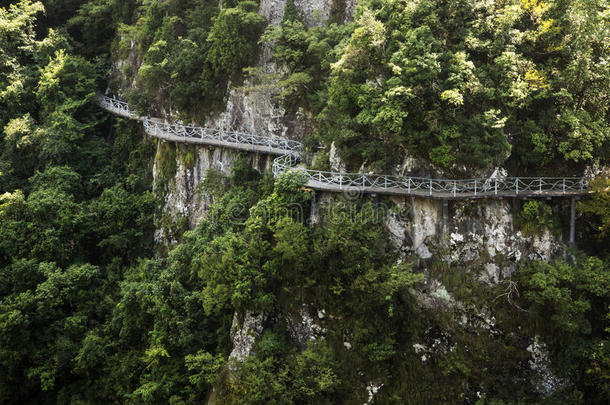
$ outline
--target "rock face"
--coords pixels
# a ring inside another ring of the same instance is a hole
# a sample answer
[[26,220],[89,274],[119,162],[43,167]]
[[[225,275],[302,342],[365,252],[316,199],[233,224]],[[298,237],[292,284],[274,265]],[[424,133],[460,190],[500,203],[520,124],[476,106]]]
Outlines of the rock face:
[[283,19],[285,10],[286,0],[260,0],[259,13],[266,18],[270,25],[279,25]]
[[531,353],[531,360],[529,360],[530,369],[535,372],[538,377],[538,381],[536,381],[536,387],[538,392],[543,395],[548,396],[552,394],[565,385],[566,381],[557,377],[550,369],[551,361],[547,346],[536,337],[532,343],[527,347],[527,351]]
[[[259,60],[257,64],[259,76],[264,85],[256,86],[256,77],[249,78],[240,86],[230,90],[226,107],[224,111],[215,115],[207,122],[206,126],[248,132],[253,134],[286,136],[287,126],[282,123],[285,113],[276,97],[278,93],[277,82],[277,67],[272,61],[272,50],[270,45],[264,44],[260,50]],[[258,12],[265,17],[270,25],[279,25],[283,19],[286,0],[261,0]]]
[[350,21],[354,19],[355,11],[355,9],[358,3],[358,0],[345,0],[345,22]]
[[[442,201],[420,198],[393,197],[387,201],[389,213],[386,224],[389,235],[402,254],[402,260],[413,262],[416,269],[427,276],[426,281],[413,292],[421,308],[450,308],[463,315],[455,321],[462,327],[484,329],[494,334],[495,318],[487,308],[473,308],[455,299],[450,288],[430,275],[429,267],[434,260],[461,266],[465,272],[475,272],[478,280],[485,285],[491,286],[509,281],[522,259],[539,259],[547,261],[566,256],[566,247],[559,237],[548,231],[532,236],[525,236],[514,226],[519,203],[507,200],[452,201],[445,205]],[[279,91],[276,85],[278,69],[272,61],[271,45],[264,45],[261,50],[257,73],[241,86],[230,91],[225,111],[215,115],[205,125],[212,127],[239,130],[264,135],[275,135],[298,139],[306,138],[313,128],[311,117],[301,113],[289,117],[276,98]],[[196,145],[195,163],[190,167],[185,167],[178,161],[178,167],[164,202],[166,214],[185,217],[189,228],[193,228],[202,218],[212,201],[212,197],[198,187],[205,179],[209,169],[215,169],[228,175],[239,152]],[[257,337],[262,333],[265,319],[264,315],[247,313],[242,321],[235,315],[231,332],[233,347],[230,358],[240,362],[251,354]],[[307,313],[303,312],[300,317],[287,320],[293,340],[300,346],[324,333]],[[333,0],[295,0],[295,4],[302,12],[307,24],[314,25],[329,18]],[[532,359],[531,368],[541,376],[540,392],[549,393],[561,383],[548,374],[548,364],[544,362],[544,347],[531,344]],[[286,0],[261,0],[260,11],[272,25],[281,24]],[[425,362],[435,351],[449,350],[448,336],[434,337],[414,348]],[[396,168],[396,173],[428,175],[432,169],[407,156],[403,163]],[[320,222],[320,207],[335,200],[338,196],[328,193],[317,193],[309,222],[313,224]],[[333,170],[345,170],[344,166],[333,144],[329,152],[330,164]],[[253,157],[253,167],[263,170],[271,165],[273,156],[257,155]],[[344,0],[346,20],[353,17],[356,0]],[[372,381],[367,388],[371,401],[379,387]],[[498,169],[494,175],[503,176],[502,171]],[[159,240],[165,237],[160,229]]]
[[[303,306],[298,317],[291,316],[287,316],[285,320],[288,327],[289,334],[292,341],[299,346],[304,348],[308,342],[316,339],[324,334],[324,329],[317,324],[315,319],[311,317],[306,306]],[[323,318],[323,312],[320,312]]]
[[[236,130],[263,135],[275,135],[290,138],[305,138],[313,129],[313,120],[307,113],[300,111],[294,114],[287,115],[277,97],[279,90],[277,83],[279,71],[272,59],[272,44],[262,44],[260,51],[259,60],[257,64],[258,71],[241,85],[230,89],[225,110],[212,116],[205,125],[211,127]],[[197,186],[204,180],[208,169],[217,169],[225,174],[229,174],[232,163],[237,155],[234,151],[197,146],[196,161],[192,167],[184,167],[178,160],[176,174],[165,198],[164,211],[168,216],[175,218],[185,218],[189,228],[193,228],[200,221],[211,201],[210,196],[199,192]],[[310,26],[325,21],[329,18],[334,1],[338,8],[344,7],[345,19],[351,19],[358,0],[294,0],[295,6],[302,14],[306,22]],[[123,73],[127,70],[137,72],[140,62],[137,43],[132,42],[129,53],[123,59],[116,57],[113,66],[114,88],[123,90],[136,85]],[[261,0],[258,12],[267,19],[270,25],[280,25],[283,19],[287,0]],[[256,156],[253,166],[261,170],[270,167],[270,157]],[[158,242],[166,238],[162,230],[158,230],[156,235]],[[344,168],[339,160],[340,169]],[[155,178],[159,172],[155,169]]]
[[[388,231],[398,247],[406,253],[414,254],[421,259],[428,259],[439,253],[450,263],[481,264],[486,260],[492,264],[499,257],[513,264],[524,258],[548,261],[566,255],[566,246],[557,236],[546,230],[539,234],[527,237],[515,228],[514,220],[520,201],[501,200],[449,201],[444,208],[442,201],[420,198],[395,198],[387,222]],[[445,248],[449,248],[448,253],[444,253]]]
[[366,388],[368,396],[367,402],[364,404],[373,404],[374,398],[377,393],[383,386],[383,385],[384,384],[372,382],[368,384]]
[[[121,58],[115,57],[111,66],[111,70],[109,87],[105,93],[112,94],[111,88],[118,89],[119,93],[130,87],[135,87],[135,75],[130,80],[125,73],[128,70],[137,71],[141,64],[139,59],[138,46],[137,42],[132,40],[130,43],[129,51],[125,58]],[[125,38],[122,34],[118,39],[123,42]],[[116,95],[120,98],[120,94]]]
[[[233,88],[229,91],[225,110],[212,116],[204,125],[211,127],[229,129],[267,136],[272,135],[303,140],[313,129],[313,119],[301,110],[288,116],[277,97],[279,90],[277,84],[279,70],[272,60],[272,44],[263,44],[261,48],[256,72],[241,85]],[[189,228],[193,228],[200,221],[211,201],[209,196],[197,192],[197,186],[205,179],[207,170],[214,168],[228,174],[237,153],[231,150],[213,149],[203,146],[197,146],[197,158],[194,167],[186,168],[179,163],[174,182],[175,187],[171,188],[165,198],[164,211],[171,217],[181,216],[186,217]],[[351,19],[357,0],[294,0],[294,4],[300,11],[308,24],[326,21],[330,15],[334,1],[340,2],[339,6],[345,7],[345,17]],[[287,0],[261,0],[258,12],[267,19],[270,25],[280,25],[283,19]],[[257,156],[253,167],[260,169],[268,168],[273,157]],[[343,165],[335,153],[335,159],[338,169],[344,169]],[[130,54],[130,60],[121,63],[135,63],[138,57]],[[158,240],[162,240],[162,235],[158,234]]]
[[[210,171],[215,171],[229,177],[234,162],[241,152],[231,149],[198,145],[191,148],[196,152],[194,163],[191,167],[185,167],[177,157],[176,159],[177,171],[168,184],[164,199],[163,213],[173,219],[183,218],[186,222],[188,229],[194,229],[203,217],[213,202],[213,198],[206,190],[201,187]],[[251,159],[252,167],[261,172],[271,167],[274,156],[253,153],[248,155]],[[164,229],[158,227],[155,237],[157,243],[168,244],[174,243]],[[154,173],[157,184],[158,171],[155,163]]]
[[[313,130],[312,118],[302,112],[287,116],[276,96],[280,92],[277,86],[278,68],[273,62],[271,45],[262,45],[257,66],[259,70],[254,76],[248,79],[240,86],[230,90],[225,110],[211,117],[205,125],[211,127],[235,130],[268,136],[273,135],[291,138],[304,138]],[[171,217],[185,217],[189,228],[194,228],[205,213],[211,201],[210,196],[199,191],[197,186],[203,181],[209,169],[216,169],[228,176],[232,164],[238,153],[234,151],[220,148],[212,148],[204,146],[196,146],[197,155],[194,167],[186,168],[177,161],[178,168],[173,183],[165,197],[164,212]],[[308,24],[328,20],[334,0],[317,0],[311,1],[295,0],[295,5],[302,13]],[[258,13],[266,17],[270,25],[279,25],[283,19],[286,0],[261,0]],[[253,167],[262,170],[270,167],[273,157],[258,155],[254,159]],[[356,4],[354,0],[345,2],[346,16],[351,15]],[[335,152],[334,159],[338,169],[344,169],[343,165]],[[164,239],[163,230],[158,230],[157,235],[158,242]]]
[[336,147],[335,142],[332,142],[330,147],[329,154],[329,160],[331,171],[339,172],[342,171],[346,171],[346,166],[339,155]]
[[[230,90],[226,109],[209,120],[207,124],[212,127],[236,129],[258,134],[271,134],[286,137],[303,137],[312,131],[311,117],[301,112],[293,116],[287,116],[277,98],[279,91],[277,86],[278,74],[278,69],[272,60],[272,44],[264,44],[261,48],[257,66],[259,70],[241,86]],[[294,0],[295,7],[301,12],[306,24],[312,26],[323,23],[329,19],[334,2],[343,3],[345,19],[352,19],[357,0]],[[280,25],[283,19],[286,4],[286,0],[261,0],[258,12],[265,17],[270,25]]]
[[[457,300],[450,290],[429,270],[433,265],[430,261],[433,257],[443,263],[452,264],[465,273],[473,273],[483,286],[489,287],[501,284],[506,293],[516,292],[517,285],[512,279],[521,260],[542,260],[547,262],[560,258],[568,258],[567,247],[561,237],[546,229],[530,236],[523,235],[514,222],[520,209],[521,201],[499,200],[451,201],[444,208],[442,202],[415,198],[393,198],[394,207],[387,219],[387,227],[392,240],[401,251],[406,259],[411,261],[426,277],[425,281],[411,290],[418,304],[423,310],[439,310],[453,312],[455,324],[465,330],[497,336],[502,333],[496,326],[496,318],[489,308],[477,306]],[[535,388],[540,394],[551,395],[568,383],[552,374],[550,359],[546,346],[536,340],[527,349],[532,355],[529,366],[536,376]],[[436,354],[445,352],[447,348],[439,343],[439,337],[431,337],[413,347],[424,363]],[[450,333],[442,332],[447,339],[451,338]],[[565,209],[560,202],[556,208]]]
[[412,199],[413,220],[411,228],[411,238],[413,241],[413,248],[422,259],[429,259],[432,255],[427,244],[430,244],[432,239],[437,235],[438,227],[441,222],[439,214],[442,210],[439,202],[435,200],[419,199]]
[[338,0],[294,0],[295,6],[301,11],[306,24],[307,26],[312,26],[321,24],[329,19],[333,2]]
[[266,318],[264,314],[256,314],[247,312],[244,316],[243,320],[240,322],[239,317],[235,313],[230,334],[233,345],[233,349],[228,359],[239,362],[243,362],[245,358],[253,354],[253,349],[256,339],[259,337],[263,330],[263,324]]
[[[567,258],[567,246],[560,235],[556,235],[546,229],[534,235],[526,236],[516,228],[515,219],[520,208],[521,201],[486,199],[444,202],[427,198],[392,197],[385,207],[389,213],[385,224],[391,239],[407,259],[416,261],[424,269],[426,260],[436,257],[450,264],[464,265],[468,268],[477,268],[481,270],[481,280],[489,283],[496,284],[511,276],[516,269],[518,262],[524,259],[550,261],[560,258]],[[320,221],[319,212],[323,212],[323,206],[337,199],[337,194],[317,192],[312,212],[316,216],[310,221],[315,224]],[[332,165],[339,165],[338,160]]]

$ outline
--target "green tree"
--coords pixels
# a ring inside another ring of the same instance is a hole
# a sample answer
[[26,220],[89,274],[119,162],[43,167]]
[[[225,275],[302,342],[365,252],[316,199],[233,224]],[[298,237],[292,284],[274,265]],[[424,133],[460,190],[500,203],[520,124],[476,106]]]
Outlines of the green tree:
[[[428,159],[435,166],[446,171],[471,170],[506,163],[531,168],[549,165],[557,158],[578,163],[607,160],[608,128],[606,103],[598,101],[607,98],[607,65],[604,61],[610,51],[602,38],[607,37],[608,6],[597,0],[577,2],[551,1],[516,1],[489,3],[427,0],[405,4],[398,2],[372,1],[360,3],[354,30],[338,61],[333,65],[329,80],[328,101],[318,118],[318,127],[327,143],[336,142],[348,163],[358,168],[363,162],[385,169],[394,165],[407,153]],[[580,40],[571,41],[573,31]]]
[[[600,245],[606,247],[609,240],[610,228],[610,179],[599,178],[593,181],[590,186],[592,193],[590,198],[583,201],[578,204],[579,211],[587,215],[591,218],[591,229],[597,240]],[[604,249],[602,248],[602,254]]]
[[209,47],[206,57],[206,68],[201,75],[201,81],[204,93],[211,94],[224,95],[226,88],[227,81],[239,78],[243,68],[253,65],[256,61],[258,40],[263,31],[266,22],[264,18],[257,13],[258,5],[253,1],[241,1],[236,7],[222,9],[219,14],[215,17],[207,40]]
[[[595,257],[580,257],[576,263],[572,265],[562,262],[547,263],[541,262],[532,262],[520,271],[519,280],[528,309],[535,320],[536,332],[541,334],[552,346],[553,359],[558,372],[574,381],[576,390],[581,391],[590,403],[603,403],[610,398],[607,381],[607,377],[609,372],[607,358],[609,315],[607,304],[610,294],[610,271],[607,263]],[[595,379],[591,380],[587,374],[593,375]],[[584,375],[582,366],[587,370]]]

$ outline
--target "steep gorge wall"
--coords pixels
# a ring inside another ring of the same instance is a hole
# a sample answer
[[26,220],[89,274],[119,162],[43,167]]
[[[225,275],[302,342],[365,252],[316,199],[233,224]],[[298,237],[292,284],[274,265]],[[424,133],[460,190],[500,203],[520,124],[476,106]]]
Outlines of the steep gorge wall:
[[[158,153],[153,170],[156,187],[163,187],[159,194],[163,195],[162,219],[156,231],[155,240],[161,245],[170,245],[175,242],[172,232],[169,228],[178,227],[178,232],[189,229],[194,229],[201,220],[213,202],[213,197],[205,188],[203,183],[210,172],[216,172],[228,178],[231,174],[231,170],[235,161],[240,155],[239,151],[226,148],[199,145],[195,146],[188,146],[188,152],[181,151],[179,146],[176,153],[176,169],[169,179],[163,179],[164,174],[159,170],[160,162]],[[252,153],[247,154],[253,168],[260,172],[270,169],[274,156],[263,154]],[[191,154],[188,159],[181,157],[181,153]]]
[[[517,221],[524,200],[502,199],[487,199],[444,201],[415,197],[393,197],[379,201],[378,197],[360,196],[366,199],[371,199],[388,211],[385,225],[390,236],[404,258],[415,262],[421,269],[425,269],[430,260],[435,257],[449,264],[456,264],[468,269],[485,270],[480,279],[490,283],[498,283],[512,275],[516,270],[518,263],[523,260],[541,260],[568,259],[567,229],[556,231],[541,229],[539,233],[529,234],[520,230]],[[353,196],[342,196],[330,193],[317,193],[313,217],[309,220],[313,223],[320,223],[319,213],[324,212],[323,206],[345,199],[353,199]],[[569,201],[558,199],[550,202],[557,218],[565,218],[569,212]]]
[[[451,202],[445,207],[442,201],[418,198],[394,198],[382,201],[391,210],[386,223],[388,232],[401,252],[404,260],[413,262],[417,269],[426,275],[426,280],[412,290],[418,305],[426,309],[453,306],[463,311],[463,319],[455,321],[467,324],[475,321],[486,325],[493,332],[495,315],[485,308],[473,308],[455,298],[450,285],[445,285],[433,268],[437,261],[461,267],[464,273],[472,274],[484,285],[497,285],[510,280],[520,261],[527,259],[550,260],[567,256],[567,247],[561,236],[546,231],[538,235],[525,236],[516,226],[515,221],[519,203],[511,200],[484,200]],[[271,58],[271,48],[265,44],[261,49],[258,67],[260,71],[239,87],[230,90],[225,110],[207,121],[206,126],[298,139],[305,139],[314,127],[311,118],[303,112],[288,116],[276,97],[279,91],[276,85],[278,70]],[[164,217],[170,222],[182,222],[186,228],[193,229],[204,216],[214,197],[201,186],[210,170],[215,170],[228,176],[239,153],[233,150],[203,146],[191,146],[195,152],[187,165],[177,152],[175,171],[167,181],[163,204]],[[231,332],[234,349],[230,357],[240,361],[251,353],[256,337],[260,335],[265,318],[263,314],[236,314]],[[329,17],[332,5],[331,0],[295,1],[295,5],[301,10],[309,25]],[[303,341],[323,333],[315,316],[310,317],[305,310],[299,320],[295,322],[295,341]],[[261,0],[260,13],[266,17],[270,24],[279,25],[283,19],[286,0]],[[431,169],[408,157],[402,166],[396,169],[397,173],[425,174]],[[317,193],[312,222],[321,221],[315,214],[322,211],[321,206],[345,197],[335,194]],[[261,172],[269,168],[274,157],[266,155],[251,155],[252,166]],[[156,235],[159,244],[166,245],[173,243],[171,231],[160,225]],[[433,355],[434,342],[422,341],[415,350],[421,350],[427,356]],[[353,14],[355,1],[345,1],[347,19]],[[554,202],[553,206],[559,214],[566,212],[565,202]],[[158,160],[155,169],[155,180],[163,180]],[[335,166],[342,166],[341,161],[336,157],[330,161]]]
[[[272,135],[296,139],[304,139],[314,129],[311,117],[300,111],[295,114],[287,115],[277,97],[279,90],[277,83],[279,70],[272,60],[272,50],[270,45],[265,44],[261,46],[257,67],[260,71],[238,87],[230,89],[225,110],[214,115],[204,124],[209,127],[228,129],[263,135]],[[214,168],[229,176],[231,166],[238,153],[227,149],[202,146],[194,146],[197,150],[195,163],[187,169],[176,157],[177,168],[164,199],[164,211],[167,217],[178,221],[180,217],[185,219],[190,229],[194,228],[204,215],[211,199],[205,191],[197,187],[205,178],[207,171]],[[357,0],[319,0],[309,1],[296,0],[294,4],[300,10],[308,24],[326,21],[330,15],[334,1],[338,1],[345,10],[345,18],[351,18]],[[267,19],[270,25],[280,25],[283,19],[287,0],[261,0],[258,12]],[[273,157],[265,155],[256,155],[253,159],[253,167],[259,170],[269,168]],[[166,232],[161,229],[157,231],[157,241],[170,242]],[[129,60],[117,63],[117,68],[127,63],[135,63],[138,58],[130,53]]]
[[[277,96],[280,91],[277,85],[279,77],[279,69],[272,60],[272,44],[262,44],[256,72],[240,86],[230,90],[226,107],[224,111],[216,114],[207,122],[209,126],[220,128],[228,128],[257,134],[282,136],[287,138],[302,139],[312,132],[313,126],[311,117],[302,110],[294,114],[286,114]],[[350,20],[353,16],[357,0],[294,0],[294,5],[301,12],[306,24],[310,26],[322,23],[328,20],[334,5],[342,10],[345,20]],[[283,19],[287,0],[261,0],[259,9],[259,13],[265,17],[270,25],[280,25]]]
[[[511,285],[520,264],[528,258],[549,261],[570,256],[565,236],[547,230],[534,234],[525,235],[516,223],[522,201],[506,199],[482,199],[471,201],[452,201],[445,205],[442,201],[420,198],[355,196],[378,201],[390,210],[385,225],[391,238],[402,254],[401,260],[412,263],[417,271],[425,275],[425,279],[411,290],[421,311],[452,310],[451,326],[440,331],[441,340],[451,340],[452,329],[463,328],[474,335],[487,332],[491,335],[502,333],[496,325],[496,316],[485,303],[476,305],[458,296],[455,286],[445,280],[438,264],[456,267],[466,277],[473,278],[484,288]],[[203,187],[207,174],[214,170],[228,177],[239,152],[233,150],[198,145],[188,147],[189,158],[185,160],[181,146],[177,147],[174,170],[167,179],[162,169],[162,157],[159,153],[154,169],[155,183],[162,185],[163,216],[159,218],[156,239],[160,247],[171,245],[182,230],[195,228],[213,202],[213,195]],[[272,135],[304,140],[313,130],[313,120],[305,113],[287,114],[277,97],[279,93],[277,82],[280,71],[272,61],[271,45],[262,45],[256,73],[238,87],[230,88],[225,110],[215,115],[204,125],[265,135]],[[236,314],[231,329],[233,348],[230,359],[241,361],[253,353],[257,338],[264,330],[267,315],[256,313]],[[307,341],[324,336],[323,319],[332,319],[332,314],[304,307],[300,316],[285,319],[291,327],[290,336],[296,345],[304,346]],[[549,394],[562,382],[550,372],[548,354],[543,342],[530,338],[524,345],[531,354],[530,368],[541,378],[540,393]],[[294,0],[294,4],[301,10],[307,23],[311,25],[328,18],[333,4],[331,0]],[[448,350],[448,345],[438,345],[439,334],[420,339],[412,348],[421,358],[422,366],[439,351]],[[261,0],[259,12],[273,25],[281,24],[287,0]],[[427,176],[435,174],[429,164],[407,156],[395,170],[397,174]],[[324,204],[355,197],[326,193],[316,193],[311,223],[320,222]],[[270,168],[274,155],[249,154],[252,166],[261,172]],[[118,71],[128,64],[137,71],[136,47],[133,43],[127,60],[116,62]],[[565,216],[569,212],[568,201],[559,199],[550,202],[557,216]],[[331,146],[330,163],[334,171],[345,167]],[[344,2],[346,19],[352,18],[356,1]],[[123,80],[121,87],[133,85]],[[160,153],[164,142],[158,141]]]
[[[388,231],[406,260],[412,260],[426,273],[431,260],[435,259],[462,266],[468,271],[476,271],[482,282],[496,284],[510,278],[516,269],[519,261],[525,258],[548,260],[567,256],[567,247],[560,236],[547,231],[539,235],[525,236],[514,226],[519,203],[511,200],[484,200],[451,202],[444,208],[442,201],[417,198],[392,198],[387,226]],[[259,84],[255,78],[248,79],[243,86],[230,90],[225,111],[215,115],[207,124],[214,127],[235,129],[260,134],[270,134],[299,139],[306,138],[314,125],[307,115],[287,116],[276,97],[278,90],[273,80],[278,70],[271,58],[271,50],[268,45],[263,45],[258,65],[265,78],[271,78],[271,83]],[[207,170],[214,168],[228,175],[232,163],[237,155],[234,151],[197,146],[196,160],[192,167],[186,168],[178,162],[172,188],[165,198],[165,212],[173,216],[184,216],[190,229],[201,220],[211,200],[210,196],[198,186],[205,178]],[[333,5],[331,0],[294,1],[309,25],[327,19]],[[260,4],[260,12],[273,25],[281,24],[287,0],[263,0]],[[407,158],[402,166],[397,168],[398,173],[423,173],[431,171],[429,167]],[[428,278],[419,297],[422,304],[429,304],[435,292],[429,286],[440,288],[438,280]],[[253,165],[258,170],[270,167],[273,156],[254,156]],[[337,195],[317,193],[317,206],[337,200]],[[344,1],[346,19],[353,15],[356,1]],[[564,201],[555,205],[556,211],[563,214],[566,210]],[[333,166],[342,166],[340,159],[335,156],[335,161]],[[320,207],[313,207],[312,212],[320,212]]]

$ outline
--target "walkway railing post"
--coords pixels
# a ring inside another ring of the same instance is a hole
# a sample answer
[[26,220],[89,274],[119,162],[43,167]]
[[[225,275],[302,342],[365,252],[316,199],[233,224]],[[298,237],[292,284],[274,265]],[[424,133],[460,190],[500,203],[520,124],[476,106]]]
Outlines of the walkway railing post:
[[342,176],[340,173],[339,177],[339,181],[340,189],[342,189]]
[[474,180],[474,195],[477,196],[477,180]]
[[387,189],[387,182],[388,184],[387,176],[384,176],[384,189]]
[[433,185],[432,184],[432,180],[430,180],[429,189],[429,195],[432,196],[432,189]]
[[498,193],[498,180],[496,177],[495,182],[495,194],[497,197]]
[[576,208],[576,198],[572,198],[571,201],[570,225],[569,244],[573,246],[575,242],[575,230]]
[[449,200],[445,199],[443,201],[443,207],[442,211],[443,217],[443,231],[446,235],[448,228],[448,224],[449,210],[448,208]]
[[411,179],[409,176],[408,181],[408,194],[411,194]]
[[542,178],[539,178],[539,192],[542,193]]
[[562,186],[563,192],[564,195],[566,192],[566,182],[565,177],[562,182],[563,184]]
[[453,194],[454,197],[456,197],[457,189],[457,181],[454,181]]
[[519,179],[518,176],[515,180],[516,194],[520,193],[519,192],[519,187],[518,182],[519,184]]

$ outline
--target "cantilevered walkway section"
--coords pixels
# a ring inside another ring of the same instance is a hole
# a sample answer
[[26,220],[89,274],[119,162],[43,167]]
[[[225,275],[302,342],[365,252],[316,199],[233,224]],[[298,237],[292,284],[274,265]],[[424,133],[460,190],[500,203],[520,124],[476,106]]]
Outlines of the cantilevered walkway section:
[[467,179],[458,180],[411,177],[401,177],[392,175],[334,172],[306,169],[298,165],[302,144],[296,141],[277,137],[260,136],[246,133],[185,125],[178,123],[167,123],[160,119],[140,116],[131,111],[127,103],[104,96],[98,96],[98,102],[102,108],[118,116],[143,122],[146,133],[154,137],[168,141],[217,146],[245,151],[278,155],[273,164],[273,172],[276,177],[285,170],[296,170],[305,174],[308,179],[307,186],[316,190],[332,192],[349,192],[404,196],[413,196],[446,200],[484,198],[531,198],[576,197],[586,194],[587,184],[585,178],[575,177],[550,178],[546,177],[510,177]]

